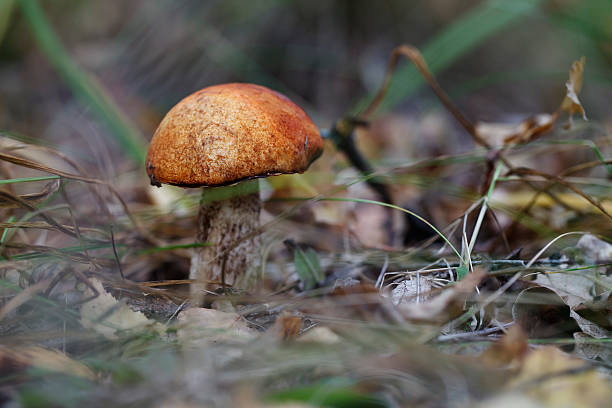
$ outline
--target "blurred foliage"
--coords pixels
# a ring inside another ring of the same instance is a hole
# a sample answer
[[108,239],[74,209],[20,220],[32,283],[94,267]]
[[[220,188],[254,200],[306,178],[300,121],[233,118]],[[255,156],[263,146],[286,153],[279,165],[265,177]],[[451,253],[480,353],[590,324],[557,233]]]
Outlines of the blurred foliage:
[[[492,119],[526,111],[547,110],[561,90],[555,83],[570,61],[584,54],[589,62],[589,84],[599,83],[601,89],[587,89],[585,104],[600,112],[597,102],[609,87],[609,72],[612,4],[609,0],[577,1],[563,0],[552,1],[524,0],[509,2],[496,0],[457,2],[442,0],[415,2],[393,0],[377,3],[349,0],[312,3],[306,0],[254,2],[182,0],[79,2],[71,1],[40,2],[51,26],[47,31],[41,14],[33,13],[35,1],[23,0],[11,14],[11,1],[4,1],[0,14],[0,31],[6,34],[0,50],[0,93],[13,103],[1,106],[0,128],[74,144],[78,139],[88,152],[102,147],[90,139],[108,134],[119,137],[118,147],[137,159],[139,132],[150,136],[161,115],[186,94],[213,83],[235,81],[261,83],[285,93],[310,112],[322,128],[344,113],[363,105],[380,82],[388,54],[395,45],[409,42],[421,48],[433,72],[441,73],[441,84],[462,94],[461,102],[472,115]],[[429,107],[430,94],[420,92],[421,99],[407,99],[420,89],[422,80],[406,62],[395,77],[382,112],[400,105],[401,113]],[[536,91],[524,96],[519,85],[527,80]],[[99,129],[95,117],[102,118],[108,127]],[[77,105],[68,90],[81,102]],[[59,44],[50,30],[56,30]],[[55,69],[62,75],[59,82]]]

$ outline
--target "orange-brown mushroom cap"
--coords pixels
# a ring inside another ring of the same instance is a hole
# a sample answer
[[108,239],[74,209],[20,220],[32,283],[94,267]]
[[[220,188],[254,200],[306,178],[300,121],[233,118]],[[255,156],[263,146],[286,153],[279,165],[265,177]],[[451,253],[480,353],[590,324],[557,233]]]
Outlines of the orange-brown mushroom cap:
[[186,97],[170,110],[159,125],[150,144],[146,160],[146,169],[153,185],[164,183],[185,187],[214,186],[231,184],[241,180],[278,174],[302,172],[321,154],[323,142],[316,126],[303,110],[283,95],[262,86],[242,83],[230,83],[205,88]]

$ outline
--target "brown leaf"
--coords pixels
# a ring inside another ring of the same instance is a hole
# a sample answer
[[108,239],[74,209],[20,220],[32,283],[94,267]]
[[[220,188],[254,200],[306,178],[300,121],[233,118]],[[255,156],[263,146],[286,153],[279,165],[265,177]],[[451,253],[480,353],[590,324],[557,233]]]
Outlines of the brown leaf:
[[585,121],[587,118],[583,107],[578,99],[578,95],[581,89],[583,80],[583,74],[585,62],[585,58],[584,56],[579,60],[574,62],[570,68],[569,79],[566,83],[566,95],[559,109],[561,111],[566,111],[569,115],[569,122],[567,126],[571,125],[572,115],[575,113],[580,113]]
[[526,119],[517,125],[508,124],[486,123],[481,122],[477,123],[474,129],[476,134],[483,140],[494,146],[500,146],[502,141],[504,146],[528,143],[538,138],[542,135],[552,130],[558,118],[561,111],[567,112],[569,115],[570,125],[573,113],[580,113],[585,121],[587,120],[585,112],[578,98],[578,95],[582,86],[582,78],[585,62],[585,56],[578,61],[574,61],[570,69],[569,79],[566,83],[566,95],[559,109],[555,112],[551,114],[544,113],[532,116]]
[[483,353],[481,357],[486,364],[492,367],[502,367],[522,360],[528,351],[527,335],[519,325],[513,325],[508,331],[500,340],[496,342]]
[[551,130],[559,114],[555,113],[553,114],[539,114],[528,118],[522,122],[516,129],[514,134],[507,136],[504,140],[504,145],[527,143],[538,138],[543,134]]
[[278,336],[282,340],[286,341],[290,341],[296,339],[300,332],[302,328],[302,316],[297,316],[285,311],[280,314],[277,318],[275,324],[272,329]]
[[17,347],[11,348],[0,345],[0,373],[4,376],[20,372],[29,368],[34,367],[41,369],[94,380],[96,377],[93,371],[83,364],[58,351],[35,346]]
[[487,141],[492,146],[499,147],[527,143],[538,138],[545,133],[553,129],[554,124],[558,117],[558,113],[551,114],[545,113],[541,113],[528,118],[517,124],[478,122],[475,127],[475,130],[482,139]]

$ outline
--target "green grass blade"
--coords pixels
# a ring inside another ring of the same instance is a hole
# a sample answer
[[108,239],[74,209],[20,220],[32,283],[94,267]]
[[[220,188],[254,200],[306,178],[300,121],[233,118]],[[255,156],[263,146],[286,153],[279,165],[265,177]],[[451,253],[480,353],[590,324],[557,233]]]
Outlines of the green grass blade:
[[478,216],[471,238],[468,248],[468,253],[471,254],[473,249],[485,215],[489,207],[489,203],[491,196],[501,172],[502,164],[498,163],[491,181],[490,185],[486,194],[483,199],[481,210]]
[[50,176],[30,177],[24,178],[20,178],[6,179],[0,180],[0,185],[18,183],[28,182],[45,181],[58,179],[61,177],[54,175]]
[[[8,230],[8,228],[5,228],[2,233],[1,237],[0,238],[0,244],[3,244],[5,241],[7,236]],[[16,221],[16,217],[15,216],[11,216],[7,221],[8,223],[12,223]],[[3,256],[2,259],[4,259]]]
[[[494,34],[522,18],[537,7],[542,0],[516,0],[512,1],[500,0],[488,0],[475,7],[461,18],[441,31],[421,49],[422,53],[432,73],[436,74],[444,70],[461,57],[488,39]],[[415,92],[424,82],[421,76],[411,63],[397,69],[392,79],[389,90],[379,109],[388,110]],[[358,102],[351,110],[354,113],[358,112],[372,100],[374,92]]]
[[11,20],[12,13],[14,8],[15,2],[14,0],[0,0],[0,44],[2,41],[10,24]]
[[182,244],[173,245],[165,246],[161,246],[150,248],[137,252],[137,255],[148,255],[160,252],[176,250],[177,249],[187,249],[203,247],[212,245],[208,242],[194,242],[196,243]]
[[118,108],[110,96],[96,79],[81,68],[70,56],[63,46],[47,19],[37,0],[20,0],[19,4],[24,15],[38,44],[51,63],[78,99],[84,104],[92,108],[95,113],[107,126],[127,154],[139,165],[144,164],[145,150],[145,141],[136,127]]

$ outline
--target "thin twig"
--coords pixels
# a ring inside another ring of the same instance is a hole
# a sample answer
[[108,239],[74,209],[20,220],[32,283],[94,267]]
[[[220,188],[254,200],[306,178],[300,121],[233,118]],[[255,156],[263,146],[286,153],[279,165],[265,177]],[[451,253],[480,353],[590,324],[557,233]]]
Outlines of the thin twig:
[[116,261],[119,273],[123,281],[125,278],[124,274],[122,270],[121,262],[120,262],[117,250],[114,237],[114,229],[112,224],[111,223],[110,228],[111,242],[114,256]]
[[459,340],[464,339],[468,339],[473,337],[484,336],[498,332],[503,330],[514,325],[514,322],[510,322],[500,326],[469,332],[461,333],[457,333],[445,335],[441,335],[437,337],[437,341],[443,342],[448,341]]

